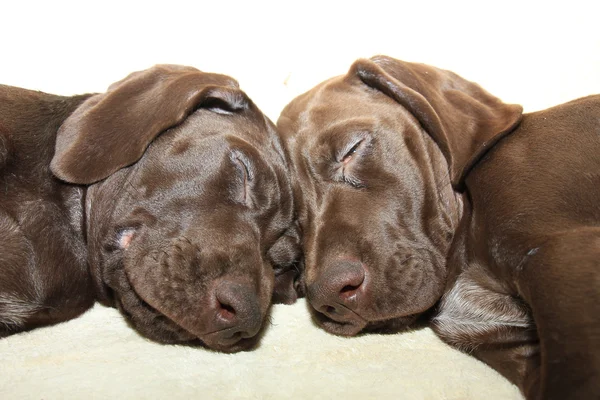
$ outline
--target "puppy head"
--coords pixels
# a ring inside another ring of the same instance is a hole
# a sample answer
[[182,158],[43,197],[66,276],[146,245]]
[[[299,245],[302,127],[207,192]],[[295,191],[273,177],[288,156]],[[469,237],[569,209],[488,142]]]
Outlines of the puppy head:
[[303,233],[307,295],[317,322],[333,334],[352,335],[364,330],[397,330],[411,323],[419,315],[433,306],[442,295],[446,278],[446,256],[459,219],[458,200],[452,188],[451,181],[457,188],[479,151],[520,120],[520,108],[505,105],[476,86],[451,73],[420,64],[405,63],[385,57],[357,61],[346,76],[331,79],[293,100],[283,111],[278,123],[297,180],[295,191],[299,220]]
[[[273,125],[239,89],[235,81],[225,76],[204,73],[188,67],[160,66],[130,76],[110,87],[108,92],[89,99],[65,121],[58,134],[56,155],[52,163],[53,172],[67,182],[90,185],[86,200],[89,259],[99,295],[106,302],[114,302],[137,330],[151,339],[168,343],[201,342],[216,350],[233,351],[247,349],[255,343],[273,296],[274,270],[289,269],[297,262],[283,256],[274,261],[269,255],[272,248],[300,248],[289,241],[289,232],[294,230],[292,218],[293,206],[284,157]],[[297,250],[288,252],[289,257],[298,257]]]

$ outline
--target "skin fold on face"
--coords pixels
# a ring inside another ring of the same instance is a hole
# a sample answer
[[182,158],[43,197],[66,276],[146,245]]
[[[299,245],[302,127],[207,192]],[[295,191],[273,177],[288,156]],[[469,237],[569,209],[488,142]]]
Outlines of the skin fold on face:
[[[292,101],[282,112],[278,125],[293,166],[296,204],[303,237],[307,297],[317,323],[330,332],[342,335],[352,335],[365,331],[397,331],[409,325],[421,314],[433,306],[441,296],[446,278],[445,258],[457,218],[446,213],[446,205],[455,200],[450,184],[439,188],[438,182],[448,182],[447,171],[441,154],[412,115],[387,96],[370,88],[350,73],[346,76],[330,79]],[[434,167],[428,171],[422,171],[417,166],[426,162]]]
[[0,85],[0,97],[8,106],[0,109],[0,118],[10,124],[0,127],[0,166],[7,166],[0,178],[9,195],[0,208],[1,251],[0,264],[9,266],[0,273],[0,295],[8,298],[4,307],[0,303],[0,337],[75,318],[97,302],[120,309],[127,322],[143,336],[161,343],[199,344],[217,350],[230,352],[252,348],[260,338],[271,303],[293,303],[302,293],[300,232],[295,218],[288,162],[274,124],[254,104],[231,77],[181,65],[161,64],[133,73],[110,85],[105,92],[66,97]]
[[92,213],[90,237],[99,239],[93,246],[101,248],[102,260],[98,260],[100,279],[108,286],[105,290],[134,327],[147,337],[166,343],[201,343],[211,348],[229,352],[248,349],[257,342],[272,298],[274,286],[274,266],[268,253],[292,225],[292,198],[283,162],[269,141],[276,135],[266,119],[254,111],[238,115],[199,109],[178,126],[164,133],[152,143],[139,162],[114,174],[105,181],[93,186],[88,196],[88,205],[106,204]]

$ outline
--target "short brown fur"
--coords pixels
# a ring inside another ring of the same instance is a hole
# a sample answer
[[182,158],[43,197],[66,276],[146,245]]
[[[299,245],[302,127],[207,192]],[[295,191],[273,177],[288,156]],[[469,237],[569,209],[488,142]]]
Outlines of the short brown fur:
[[235,351],[250,348],[257,340],[271,301],[290,302],[295,301],[300,251],[285,157],[272,123],[262,114],[232,78],[175,65],[161,65],[131,75],[112,85],[106,93],[65,97],[0,85],[0,302],[0,336],[68,320],[84,312],[96,301],[119,308],[132,326],[148,338],[166,343],[200,343],[221,351]]
[[433,310],[432,328],[447,342],[485,361],[517,385],[529,399],[591,399],[600,397],[600,127],[600,95],[583,98],[547,110],[523,115],[520,106],[505,104],[476,85],[451,72],[380,56],[355,62],[346,76],[330,79],[292,101],[283,111],[278,124],[293,165],[299,217],[304,237],[307,294],[318,322],[331,333],[350,335],[369,330],[409,326],[414,319]]

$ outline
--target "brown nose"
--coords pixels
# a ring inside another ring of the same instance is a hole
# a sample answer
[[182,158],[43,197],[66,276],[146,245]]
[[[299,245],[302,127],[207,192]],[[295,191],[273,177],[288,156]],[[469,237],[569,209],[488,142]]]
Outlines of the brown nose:
[[225,347],[233,345],[242,339],[254,337],[260,330],[262,323],[262,314],[259,299],[255,289],[248,284],[224,280],[215,287],[214,295],[216,300],[213,304],[215,317],[211,328],[212,334],[211,342],[215,342],[220,347]]
[[314,309],[332,319],[339,322],[351,322],[359,316],[355,313],[360,299],[363,295],[365,276],[365,269],[360,261],[342,261],[328,267],[314,283],[308,286],[308,299]]

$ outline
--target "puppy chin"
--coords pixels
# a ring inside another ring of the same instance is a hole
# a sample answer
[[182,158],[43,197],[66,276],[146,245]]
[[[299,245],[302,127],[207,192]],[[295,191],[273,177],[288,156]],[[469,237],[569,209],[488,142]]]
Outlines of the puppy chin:
[[393,318],[371,321],[364,320],[358,316],[351,320],[342,322],[333,320],[323,314],[313,310],[313,318],[315,322],[327,332],[340,336],[353,336],[364,333],[368,333],[391,334],[398,333],[415,328],[421,325],[419,321],[426,319],[421,314],[417,314]]
[[117,308],[125,318],[128,324],[141,335],[151,340],[164,344],[176,344],[190,342],[198,339],[197,337],[176,324],[167,317],[161,314],[143,301],[134,307],[127,307],[119,297],[116,302]]
[[420,316],[419,314],[412,315],[394,318],[389,319],[380,321],[373,321],[369,322],[362,332],[376,333],[383,334],[393,334],[402,332],[417,327]]
[[227,353],[233,353],[252,350],[257,347],[259,340],[260,335],[256,335],[256,336],[248,338],[240,338],[228,339],[214,340],[206,338],[199,339],[204,347],[220,352]]
[[258,336],[247,338],[234,337],[229,339],[219,339],[215,334],[213,339],[210,335],[200,338],[181,327],[164,315],[157,314],[150,323],[144,321],[121,309],[123,314],[127,317],[128,323],[141,335],[151,340],[164,344],[171,344],[195,346],[202,347],[221,352],[231,353],[250,350],[256,346],[258,341]]
[[127,309],[121,301],[117,301],[117,307],[121,313],[125,316],[127,323],[141,335],[153,341],[163,344],[173,344],[207,348],[208,349],[226,353],[232,353],[251,350],[257,346],[259,339],[262,335],[263,328],[256,336],[246,338],[235,335],[229,338],[225,338],[217,332],[205,335],[199,337],[179,325],[144,302],[132,309]]

